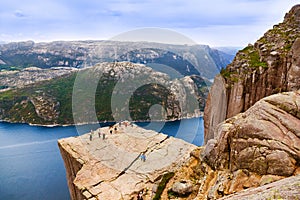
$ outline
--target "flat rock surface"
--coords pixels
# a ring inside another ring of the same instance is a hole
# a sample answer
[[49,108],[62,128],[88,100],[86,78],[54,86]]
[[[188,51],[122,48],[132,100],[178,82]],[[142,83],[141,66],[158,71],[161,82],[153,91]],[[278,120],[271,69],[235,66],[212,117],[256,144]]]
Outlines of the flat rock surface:
[[[68,138],[59,140],[60,150],[66,152],[69,157],[82,164],[82,168],[78,171],[74,180],[71,180],[79,192],[87,199],[93,198],[102,199],[129,199],[136,196],[143,189],[146,199],[150,198],[152,185],[164,173],[170,171],[174,171],[184,164],[190,157],[190,152],[197,147],[180,139],[178,139],[150,130],[146,130],[135,125],[130,125],[126,121],[120,125],[118,124],[111,128],[107,127],[99,129],[93,132],[91,141],[91,133],[85,134],[81,136]],[[145,155],[145,162],[140,158],[143,152]],[[67,174],[68,170],[71,166],[66,166]],[[105,139],[102,138],[105,133]],[[64,158],[66,164],[66,159]]]

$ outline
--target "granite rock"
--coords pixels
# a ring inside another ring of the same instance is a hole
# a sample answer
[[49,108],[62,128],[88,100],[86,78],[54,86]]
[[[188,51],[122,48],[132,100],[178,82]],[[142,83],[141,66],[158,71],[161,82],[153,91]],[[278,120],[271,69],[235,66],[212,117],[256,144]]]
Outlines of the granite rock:
[[[151,194],[151,189],[164,173],[175,171],[186,163],[190,157],[190,152],[197,147],[180,139],[178,139],[153,131],[143,129],[135,125],[129,126],[125,121],[121,126],[117,126],[117,131],[113,130],[112,135],[109,127],[101,128],[91,133],[69,138],[59,140],[58,144],[65,163],[69,188],[72,199],[89,199],[93,198],[100,199],[130,199],[135,198],[140,191],[144,191],[144,198],[150,198]],[[145,162],[140,158],[143,152],[146,157]],[[98,132],[102,134],[99,139]],[[105,139],[102,137],[105,132]]]

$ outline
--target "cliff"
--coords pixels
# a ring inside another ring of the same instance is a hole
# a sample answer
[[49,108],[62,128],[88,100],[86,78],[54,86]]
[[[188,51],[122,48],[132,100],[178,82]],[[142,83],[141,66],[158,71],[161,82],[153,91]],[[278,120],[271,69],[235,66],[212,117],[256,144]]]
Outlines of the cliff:
[[[149,199],[154,196],[156,192],[160,192],[157,188],[165,179],[166,175],[171,176],[173,172],[185,164],[190,158],[190,152],[196,148],[196,146],[175,138],[159,133],[153,131],[140,128],[135,125],[130,125],[129,122],[124,122],[111,127],[101,128],[91,133],[69,138],[59,140],[58,143],[65,165],[70,193],[73,200],[78,199],[135,199],[140,192],[143,192],[144,199]],[[141,160],[141,154],[145,154],[145,161]],[[106,134],[104,140],[102,134]],[[98,133],[101,133],[100,138]]]
[[[259,101],[246,111],[226,120],[218,125],[214,137],[206,145],[192,152],[193,156],[188,164],[176,171],[175,176],[171,179],[162,195],[162,199],[168,199],[170,195],[174,198],[189,199],[218,199],[224,197],[224,199],[279,199],[279,197],[285,199],[295,199],[300,198],[299,188],[300,184],[300,117],[300,90],[293,92],[277,94],[265,98]],[[188,193],[178,192],[177,185],[181,183],[186,183],[185,188]],[[188,190],[188,184],[190,184],[190,190]]]
[[217,124],[241,112],[245,111],[252,106],[256,102],[264,97],[280,92],[289,91],[294,91],[300,88],[300,15],[300,5],[295,5],[285,17],[283,23],[276,25],[272,29],[268,31],[253,45],[249,44],[249,46],[238,52],[232,63],[228,65],[225,69],[221,71],[221,75],[216,77],[208,98],[204,115],[205,125],[205,144],[209,139],[213,139],[213,134]]

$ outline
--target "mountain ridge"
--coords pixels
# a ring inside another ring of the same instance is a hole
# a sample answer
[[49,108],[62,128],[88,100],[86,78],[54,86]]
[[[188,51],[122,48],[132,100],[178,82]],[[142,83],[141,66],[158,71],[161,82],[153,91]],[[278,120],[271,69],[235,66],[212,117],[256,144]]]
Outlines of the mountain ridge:
[[[152,48],[157,50],[156,54],[162,59],[164,59],[163,54],[158,54],[161,50],[170,52],[175,55],[181,57],[195,67],[202,76],[211,79],[218,73],[220,69],[225,67],[230,61],[231,56],[213,49],[206,45],[178,45],[147,42],[124,42],[100,40],[89,40],[87,41],[57,41],[46,43],[36,43],[32,41],[7,43],[7,44],[0,44],[0,69],[8,69],[11,67],[23,68],[33,66],[41,68],[47,68],[61,66],[74,67],[79,68],[87,66],[92,66],[101,62],[128,61],[132,61],[125,56],[122,56],[128,52]],[[171,65],[168,65],[180,73],[186,75],[188,72],[184,70],[179,70]]]

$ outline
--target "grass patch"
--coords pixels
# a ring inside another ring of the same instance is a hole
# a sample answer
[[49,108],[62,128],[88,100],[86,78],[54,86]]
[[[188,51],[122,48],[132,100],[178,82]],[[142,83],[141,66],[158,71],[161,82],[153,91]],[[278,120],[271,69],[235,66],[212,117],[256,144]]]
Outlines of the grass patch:
[[160,200],[161,198],[161,196],[166,186],[169,181],[175,174],[174,172],[171,172],[164,174],[161,181],[158,186],[157,191],[153,199],[154,200]]

